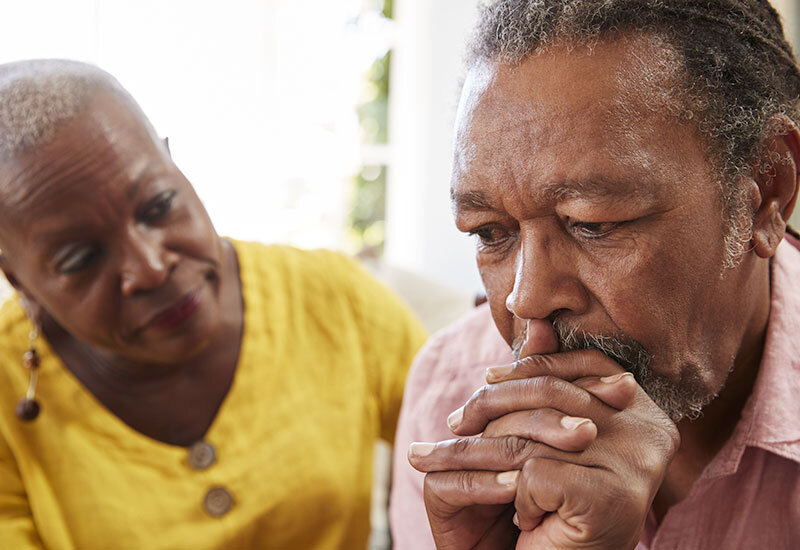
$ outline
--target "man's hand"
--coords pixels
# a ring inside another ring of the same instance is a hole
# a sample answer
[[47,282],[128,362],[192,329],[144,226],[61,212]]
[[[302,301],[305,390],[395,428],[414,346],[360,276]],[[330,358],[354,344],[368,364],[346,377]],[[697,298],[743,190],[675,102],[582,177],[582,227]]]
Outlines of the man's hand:
[[465,406],[450,417],[454,433],[465,436],[483,432],[483,438],[463,438],[437,444],[417,444],[409,454],[413,466],[428,473],[425,483],[426,508],[438,548],[511,548],[519,533],[508,523],[516,508],[519,525],[523,531],[517,547],[536,548],[631,548],[636,545],[650,504],[679,442],[675,426],[618,365],[600,352],[591,350],[529,357],[510,367],[491,369],[487,377],[492,383],[475,393]]

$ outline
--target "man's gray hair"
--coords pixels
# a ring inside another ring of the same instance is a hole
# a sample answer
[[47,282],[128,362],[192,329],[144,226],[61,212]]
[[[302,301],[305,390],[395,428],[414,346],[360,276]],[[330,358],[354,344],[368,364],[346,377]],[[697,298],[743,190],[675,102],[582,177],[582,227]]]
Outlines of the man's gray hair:
[[497,0],[484,3],[468,54],[468,65],[481,61],[498,61],[514,64],[554,43],[590,45],[598,41],[625,36],[642,36],[652,39],[656,51],[669,52],[656,61],[670,60],[680,78],[655,80],[655,86],[678,86],[668,92],[679,99],[681,120],[694,122],[705,139],[706,153],[719,174],[722,196],[731,228],[727,244],[729,255],[738,258],[750,238],[752,216],[742,191],[742,176],[753,174],[752,170],[768,170],[771,163],[781,159],[763,159],[762,146],[767,138],[781,131],[788,120],[800,122],[800,69],[784,34],[778,14],[766,0]]
[[60,125],[80,113],[90,95],[99,89],[106,90],[132,101],[129,95],[111,75],[94,65],[75,61],[54,59],[21,61],[0,65],[0,158],[7,158],[40,146],[50,140]]

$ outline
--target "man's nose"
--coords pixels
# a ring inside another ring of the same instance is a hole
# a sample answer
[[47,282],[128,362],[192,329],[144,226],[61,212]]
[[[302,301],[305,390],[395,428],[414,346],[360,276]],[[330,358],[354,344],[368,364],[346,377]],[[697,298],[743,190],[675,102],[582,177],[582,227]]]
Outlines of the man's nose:
[[557,310],[567,310],[578,314],[584,312],[588,307],[589,298],[586,290],[575,272],[573,259],[564,252],[555,249],[551,244],[550,239],[535,235],[523,235],[516,259],[514,285],[506,300],[506,306],[509,311],[520,319],[544,319]]
[[137,228],[132,228],[128,231],[121,270],[121,290],[124,296],[130,296],[138,292],[156,288],[165,282],[177,262],[177,255],[164,247],[161,239],[153,231],[141,230]]

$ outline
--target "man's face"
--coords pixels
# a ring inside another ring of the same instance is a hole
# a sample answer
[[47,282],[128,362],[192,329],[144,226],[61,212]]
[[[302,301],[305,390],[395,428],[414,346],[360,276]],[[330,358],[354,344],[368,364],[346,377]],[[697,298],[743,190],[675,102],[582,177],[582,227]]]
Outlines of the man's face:
[[107,93],[97,93],[83,113],[60,128],[50,144],[0,164],[0,206],[4,215],[0,227],[5,269],[17,280],[24,294],[79,340],[129,358],[158,363],[184,359],[205,346],[216,329],[220,320],[219,281],[222,259],[219,240],[199,199],[142,116]]
[[709,400],[722,386],[748,325],[742,315],[753,308],[746,290],[752,265],[746,260],[735,269],[724,270],[726,225],[717,181],[695,127],[672,119],[634,68],[648,52],[631,48],[632,42],[599,43],[590,55],[587,49],[554,47],[513,67],[499,63],[477,65],[468,74],[459,111],[452,187],[456,224],[461,231],[478,235],[477,258],[495,323],[509,345],[522,334],[526,319],[551,319],[562,334],[572,330],[629,345],[646,354],[656,385],[667,385],[696,402]]

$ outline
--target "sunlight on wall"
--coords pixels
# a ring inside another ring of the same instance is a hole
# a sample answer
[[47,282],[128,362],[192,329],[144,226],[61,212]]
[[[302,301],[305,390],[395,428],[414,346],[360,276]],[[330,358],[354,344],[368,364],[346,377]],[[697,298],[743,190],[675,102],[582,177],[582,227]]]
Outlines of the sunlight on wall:
[[95,63],[115,75],[140,103],[161,135],[168,136],[175,161],[195,185],[220,233],[246,239],[288,242],[303,246],[340,247],[351,178],[361,164],[356,113],[363,73],[388,47],[389,34],[377,18],[356,18],[364,4],[359,0],[234,0],[225,2],[188,0],[42,1],[14,2],[4,6],[4,29],[0,36],[0,62],[35,57],[67,57]]

